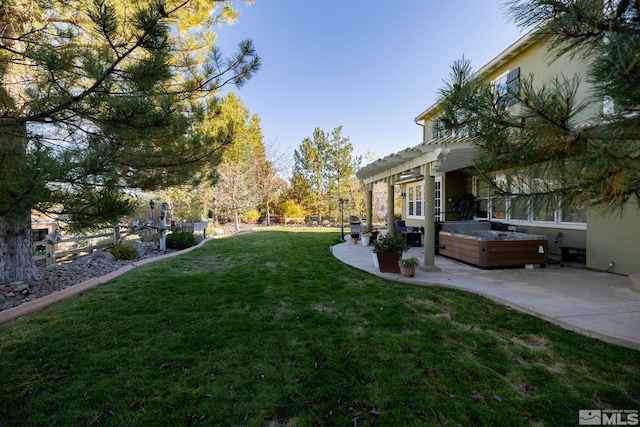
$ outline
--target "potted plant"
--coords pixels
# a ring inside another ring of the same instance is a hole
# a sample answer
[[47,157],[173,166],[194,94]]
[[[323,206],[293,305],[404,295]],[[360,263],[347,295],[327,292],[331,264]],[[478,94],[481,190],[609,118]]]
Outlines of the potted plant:
[[403,258],[399,260],[400,271],[401,275],[407,277],[413,277],[415,273],[415,269],[419,264],[418,258],[412,257],[410,258]]
[[369,246],[371,238],[371,231],[369,226],[365,225],[361,227],[361,241],[363,246]]
[[452,209],[456,215],[456,220],[463,220],[465,221],[473,219],[477,212],[477,200],[473,194],[464,193],[455,195],[451,203]]
[[381,236],[374,242],[373,249],[378,259],[379,267],[381,272],[392,272],[396,273],[399,271],[399,267],[398,263],[401,257],[402,252],[407,249],[403,237],[400,235],[393,235],[388,234]]
[[371,241],[373,241],[377,240],[378,236],[380,232],[374,227],[372,227],[371,234]]
[[352,243],[356,245],[360,237],[360,233],[356,232],[351,232],[350,235],[352,239]]

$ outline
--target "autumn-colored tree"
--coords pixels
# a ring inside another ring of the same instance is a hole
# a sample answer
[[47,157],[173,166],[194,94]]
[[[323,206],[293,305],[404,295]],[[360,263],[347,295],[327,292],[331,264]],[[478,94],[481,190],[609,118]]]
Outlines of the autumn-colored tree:
[[227,119],[223,122],[233,129],[231,133],[231,143],[226,149],[224,159],[217,168],[218,175],[215,185],[215,195],[218,207],[230,213],[234,220],[236,231],[240,231],[240,218],[249,211],[256,208],[260,201],[260,195],[257,184],[265,159],[263,140],[258,116],[251,114],[238,97],[232,93],[225,98],[223,108],[223,116]]
[[255,175],[255,189],[260,200],[260,204],[264,207],[266,225],[270,225],[271,221],[271,208],[279,203],[282,196],[284,195],[288,188],[287,182],[282,177],[286,174],[285,170],[287,163],[287,154],[282,152],[273,144],[265,146],[265,158],[258,162]]

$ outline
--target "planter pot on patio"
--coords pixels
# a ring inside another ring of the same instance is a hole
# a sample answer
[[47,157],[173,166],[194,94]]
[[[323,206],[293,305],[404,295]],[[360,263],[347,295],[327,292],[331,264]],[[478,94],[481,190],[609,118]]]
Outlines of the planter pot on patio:
[[362,237],[361,235],[361,241],[363,246],[369,246],[370,242],[371,236],[367,235],[363,235]]
[[378,260],[380,272],[384,272],[399,273],[399,262],[401,255],[399,252],[376,252]]
[[400,274],[405,277],[413,277],[415,274],[416,267],[414,266],[400,266]]

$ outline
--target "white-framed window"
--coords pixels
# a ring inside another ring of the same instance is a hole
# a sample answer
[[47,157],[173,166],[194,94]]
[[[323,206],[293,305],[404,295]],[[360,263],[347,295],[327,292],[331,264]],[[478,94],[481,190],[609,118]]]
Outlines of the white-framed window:
[[476,198],[477,204],[476,219],[488,219],[490,215],[490,187],[489,183],[484,180],[475,178],[473,182],[474,182],[474,189],[473,193]]
[[441,118],[438,118],[432,121],[432,139],[434,139],[443,138],[447,136],[447,133],[445,128],[444,123]]
[[447,138],[447,137],[458,138],[463,138],[471,136],[476,134],[477,126],[474,122],[465,127],[461,127],[456,129],[450,130],[446,130],[443,119],[441,118],[436,118],[432,123],[432,139]]
[[494,97],[499,108],[507,108],[517,103],[520,89],[520,68],[517,67],[502,74],[492,81]]
[[[508,208],[507,199],[504,197],[490,197],[490,219],[498,221],[505,221],[508,216]],[[494,178],[495,182],[498,186],[503,187],[507,185],[506,178],[504,175],[499,175]]]
[[[418,219],[425,219],[425,187],[424,182],[406,184],[406,214],[407,218]],[[441,176],[434,178],[434,219],[440,222],[443,218],[443,213],[442,209],[443,205],[443,180]]]
[[442,182],[442,177],[435,177],[434,206],[434,211],[435,221],[442,221],[442,205],[443,207],[442,200],[443,193]]
[[424,201],[423,190],[424,188],[423,183],[413,183],[407,184],[406,191],[406,200],[407,218],[424,218]]
[[506,96],[507,92],[507,82],[508,72],[506,72],[501,75],[495,79],[494,79],[492,83],[494,96],[496,99],[500,99]]
[[581,206],[577,207],[566,204],[561,204],[558,215],[560,223],[565,224],[585,224],[587,221],[587,217],[586,213],[587,209]]
[[[564,205],[534,207],[525,200],[517,200],[517,195],[509,198],[493,195],[490,184],[478,178],[474,178],[473,186],[475,195],[478,201],[478,211],[476,217],[480,219],[489,219],[503,222],[518,223],[524,225],[556,227],[560,225],[571,228],[582,229],[586,228],[586,208],[574,207]],[[511,176],[510,182],[525,190],[531,186]],[[500,175],[495,178],[498,184],[508,185],[506,176]]]
[[409,186],[408,185],[406,194],[407,202],[407,216],[415,216],[415,187],[411,186]]

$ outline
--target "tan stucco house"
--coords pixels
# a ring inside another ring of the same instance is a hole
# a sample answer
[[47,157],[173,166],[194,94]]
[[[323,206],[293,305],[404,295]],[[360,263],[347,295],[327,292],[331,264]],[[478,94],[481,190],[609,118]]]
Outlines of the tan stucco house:
[[[594,209],[572,210],[558,206],[554,212],[515,211],[508,208],[509,201],[498,202],[483,195],[483,183],[467,172],[472,167],[476,150],[468,137],[443,131],[438,125],[439,113],[438,102],[415,117],[415,123],[423,128],[422,142],[396,153],[390,154],[363,167],[356,174],[367,187],[368,209],[367,218],[371,218],[371,191],[374,183],[385,182],[388,188],[388,205],[387,223],[391,231],[395,213],[393,208],[396,189],[402,194],[402,209],[400,213],[407,226],[424,227],[424,270],[438,270],[436,254],[436,236],[438,224],[456,219],[450,202],[459,194],[472,194],[477,198],[479,208],[474,220],[500,222],[520,232],[548,236],[548,253],[561,256],[561,247],[584,248],[587,268],[627,275],[640,270],[640,206],[628,205],[622,214],[612,214]],[[535,84],[541,84],[558,75],[571,76],[584,70],[585,64],[579,60],[565,57],[553,61],[538,32],[534,30],[526,34],[477,72],[476,76],[494,84],[496,88],[517,84],[520,76],[533,74]],[[586,124],[587,118],[597,117],[604,107],[604,103],[590,106],[591,110],[582,112]],[[588,85],[583,83],[581,95],[587,96]]]

